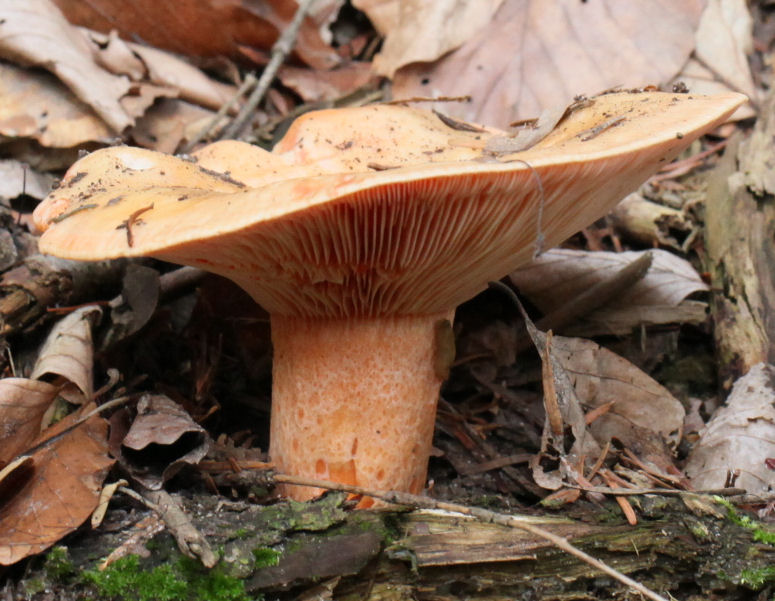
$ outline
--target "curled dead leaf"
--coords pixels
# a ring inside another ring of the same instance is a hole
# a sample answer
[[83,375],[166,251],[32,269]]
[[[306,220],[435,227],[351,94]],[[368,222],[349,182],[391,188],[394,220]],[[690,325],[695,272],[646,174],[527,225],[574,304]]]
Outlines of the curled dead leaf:
[[42,347],[31,375],[35,379],[40,379],[47,375],[62,378],[77,387],[85,400],[91,400],[93,392],[93,346],[91,329],[103,312],[98,305],[89,305],[80,308],[60,319],[52,329]]
[[725,405],[717,410],[700,435],[700,441],[691,452],[686,467],[686,472],[696,489],[722,488],[730,485],[745,489],[750,494],[771,494],[775,489],[775,473],[767,464],[767,459],[775,456],[775,367],[769,364],[760,363],[752,367],[747,374],[736,381]]
[[171,478],[186,465],[194,465],[206,455],[208,447],[208,438],[204,429],[193,421],[190,415],[179,405],[167,397],[160,395],[144,395],[138,402],[137,409],[138,413],[121,444],[121,463],[128,469],[135,479],[151,490],[159,490],[167,480]]
[[80,412],[72,414],[44,432],[33,444],[39,446],[31,456],[34,464],[11,491],[6,491],[0,502],[0,565],[10,565],[26,557],[43,551],[77,528],[87,520],[97,505],[102,482],[113,463],[107,452],[107,422],[96,415],[70,431],[63,432],[75,423],[81,415],[91,410],[93,406],[83,406]]
[[127,78],[112,75],[100,67],[93,61],[90,48],[76,28],[69,24],[55,4],[47,0],[11,0],[4,3],[0,11],[0,56],[26,65],[43,67],[49,70],[68,86],[79,99],[90,106],[110,127],[115,133],[119,133],[133,123],[133,119],[120,104],[119,100],[129,92],[130,84]]
[[56,397],[58,391],[58,387],[45,382],[21,378],[5,378],[0,380],[0,466],[5,465],[18,455],[31,446],[33,441],[40,435],[43,417],[46,411]]
[[[708,291],[708,287],[690,263],[667,251],[655,249],[648,251],[652,257],[652,264],[642,279],[582,319],[564,328],[563,333],[584,336],[603,334],[627,334],[643,324],[681,323],[688,321],[702,321],[705,317],[705,303],[683,300],[692,293]],[[579,251],[568,249],[551,249],[535,259],[532,263],[512,273],[510,279],[528,299],[546,314],[561,310],[565,303],[602,282],[644,255],[642,251],[628,251],[620,253]]]

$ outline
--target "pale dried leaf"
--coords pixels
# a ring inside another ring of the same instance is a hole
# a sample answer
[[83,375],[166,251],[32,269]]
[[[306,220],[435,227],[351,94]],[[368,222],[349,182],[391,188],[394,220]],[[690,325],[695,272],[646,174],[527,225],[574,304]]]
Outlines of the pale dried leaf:
[[48,69],[70,88],[77,97],[88,105],[118,134],[134,122],[118,101],[129,92],[130,84],[127,78],[115,76],[105,71],[93,61],[90,48],[78,30],[69,24],[55,5],[48,0],[7,0],[0,8],[0,56],[26,65],[42,67]]
[[201,130],[207,126],[214,116],[214,112],[178,99],[166,98],[159,100],[138,119],[134,128],[129,131],[129,135],[138,145],[169,154],[173,154],[183,142],[190,140]]
[[[551,490],[556,490],[566,483],[576,481],[576,472],[583,458],[596,458],[601,453],[601,448],[588,430],[583,410],[573,380],[573,375],[563,364],[562,351],[558,354],[555,342],[557,337],[550,337],[545,333],[538,330],[530,320],[526,319],[527,330],[541,357],[543,368],[544,405],[547,409],[541,441],[541,452],[530,459],[530,466],[534,480],[539,486]],[[555,402],[562,421],[561,432],[555,432],[550,423],[550,413]],[[548,472],[542,463],[542,458],[547,455],[553,458],[560,457],[557,468]],[[566,430],[570,435],[570,448],[566,449]]]
[[120,39],[116,30],[111,30],[109,34],[102,34],[83,28],[81,30],[84,36],[90,43],[94,57],[98,64],[111,73],[128,76],[133,81],[140,81],[145,77],[147,72],[144,63],[131,49],[127,43]]
[[503,0],[437,0],[431,3],[424,0],[357,0],[352,4],[364,12],[378,24],[379,30],[385,37],[381,51],[374,59],[374,68],[377,73],[390,77],[402,66],[416,62],[431,62],[462,45],[489,23]]
[[42,347],[31,375],[35,380],[47,376],[53,376],[62,378],[76,386],[87,400],[91,400],[93,389],[93,346],[91,329],[103,312],[97,305],[88,305],[74,311],[58,321],[52,329]]
[[432,64],[408,65],[395,74],[393,89],[394,97],[453,95],[471,95],[474,102],[439,105],[445,113],[470,121],[502,126],[516,120],[535,117],[545,108],[569,102],[579,94],[591,95],[615,86],[632,87],[667,83],[680,71],[693,49],[693,36],[704,6],[703,0],[690,0],[680,3],[648,0],[580,2],[576,0],[505,0],[487,27],[460,48]]
[[193,421],[190,415],[179,405],[167,397],[160,395],[144,395],[137,404],[138,413],[121,444],[121,464],[132,473],[134,478],[151,490],[158,490],[183,467],[198,463],[207,453],[208,444],[205,430]]
[[589,337],[604,335],[611,336],[627,336],[643,326],[654,326],[674,324],[685,324],[698,325],[704,323],[708,317],[708,303],[699,301],[685,300],[676,305],[661,305],[609,307],[602,308],[579,320],[562,328],[562,333],[570,336]]
[[58,387],[43,382],[21,378],[5,378],[0,380],[0,466],[5,464],[31,446],[32,442],[40,435],[43,416],[48,408],[56,398]]
[[[694,58],[690,58],[687,62],[682,71],[675,78],[674,83],[679,83],[684,85],[693,93],[704,95],[710,95],[729,92],[730,87],[717,79],[717,74]],[[756,116],[756,111],[749,102],[739,107],[728,120],[732,121],[746,119]]]
[[52,75],[44,72],[31,70],[0,62],[0,134],[12,138],[33,138],[46,147],[67,148],[91,141],[108,142],[113,134],[103,120],[99,118],[89,106],[79,100],[71,91]]
[[[704,318],[704,305],[689,303],[672,312],[664,312],[665,307],[678,307],[686,297],[694,293],[707,291],[708,287],[690,263],[667,251],[656,249],[649,251],[653,256],[652,264],[645,277],[604,306],[565,330],[604,333],[628,333],[634,325],[644,324],[667,323],[676,318],[696,320]],[[617,272],[643,255],[647,251],[595,252],[566,249],[550,249],[524,267],[510,274],[510,279],[530,301],[546,314],[556,310],[593,286],[610,278]]]
[[278,77],[286,87],[290,88],[302,97],[305,102],[313,102],[336,99],[357,89],[367,84],[373,80],[374,76],[368,63],[358,62],[353,62],[330,71],[322,71],[285,66],[279,70]]
[[[4,488],[4,498],[0,500],[3,510],[0,514],[0,565],[9,565],[46,549],[80,526],[91,515],[97,504],[102,483],[113,461],[107,454],[107,424],[102,418],[95,416],[74,429],[42,446],[32,454],[33,467],[24,474],[18,475],[14,489]],[[76,421],[80,414],[72,414],[45,432],[34,444],[39,444],[62,432]],[[83,407],[82,413],[93,409],[93,405]]]
[[[685,413],[683,406],[668,390],[627,360],[589,340],[554,336],[554,354],[563,367],[570,375],[580,402],[589,410],[613,401],[611,409],[604,415],[600,416],[593,424],[602,429],[606,421],[621,418],[623,424],[631,423],[638,427],[655,433],[673,449],[680,441]],[[617,429],[606,428],[606,438],[613,436]],[[622,439],[628,439],[626,430],[621,430]],[[601,444],[607,441],[599,440]]]
[[55,180],[52,175],[40,172],[19,161],[11,159],[0,160],[0,199],[13,199],[23,194],[38,199],[43,199],[51,190]]
[[236,93],[236,87],[213,80],[188,62],[168,52],[154,48],[121,40],[113,31],[108,35],[83,29],[83,33],[89,42],[98,61],[113,73],[127,75],[134,81],[149,79],[152,83],[177,90],[180,98],[211,108],[219,108]]
[[238,89],[234,86],[218,82],[208,77],[200,70],[186,62],[164,51],[136,44],[129,44],[133,51],[142,59],[146,66],[150,80],[156,84],[176,88],[180,93],[181,98],[208,108],[217,109],[233,97]]
[[745,0],[707,0],[707,5],[700,21],[696,34],[695,56],[718,76],[717,78],[735,90],[755,99],[757,93],[747,58],[753,51],[753,20]]
[[[730,484],[744,489],[750,494],[771,494],[775,489],[775,472],[767,466],[766,459],[775,457],[775,366],[761,363],[752,367],[748,373],[736,381],[725,405],[716,411],[700,435],[700,440],[690,454],[685,470],[695,488],[702,489],[720,488]],[[737,473],[736,479],[729,478]]]

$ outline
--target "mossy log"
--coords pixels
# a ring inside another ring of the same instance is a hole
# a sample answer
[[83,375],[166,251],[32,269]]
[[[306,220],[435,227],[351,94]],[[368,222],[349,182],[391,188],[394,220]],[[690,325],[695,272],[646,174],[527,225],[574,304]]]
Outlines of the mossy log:
[[[315,503],[283,503],[272,506],[218,503],[215,499],[188,500],[184,508],[223,557],[219,569],[243,581],[248,595],[270,599],[331,599],[349,601],[457,600],[462,598],[485,601],[512,599],[636,599],[640,596],[535,536],[519,530],[439,511],[346,511],[343,495],[331,495]],[[753,593],[745,586],[764,573],[757,586],[766,588],[775,560],[775,547],[755,541],[752,531],[725,516],[727,510],[708,499],[692,502],[693,513],[680,498],[631,497],[641,516],[637,527],[625,523],[613,502],[606,507],[580,505],[570,508],[575,518],[529,517],[531,522],[569,539],[573,544],[664,595],[680,599],[742,599]],[[94,567],[99,556],[132,535],[130,527],[111,534],[93,532],[71,541],[68,554],[76,567],[74,573]],[[174,560],[177,552],[170,536],[162,533],[149,546],[154,550],[143,561],[146,570]],[[87,589],[72,577],[57,598],[76,598]],[[702,505],[712,513],[695,509]]]
[[761,362],[775,362],[775,260],[775,146],[771,143],[775,136],[775,94],[771,90],[763,107],[762,112],[750,137],[742,142],[738,141],[729,144],[722,160],[709,178],[705,217],[706,268],[711,277],[712,297],[711,307],[722,382],[726,388],[754,365]]

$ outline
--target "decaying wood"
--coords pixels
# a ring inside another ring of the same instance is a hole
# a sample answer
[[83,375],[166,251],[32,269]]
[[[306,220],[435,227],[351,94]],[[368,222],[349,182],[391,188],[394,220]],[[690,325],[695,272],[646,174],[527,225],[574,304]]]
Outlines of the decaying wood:
[[[251,594],[263,593],[269,598],[293,599],[323,582],[331,582],[333,589],[325,598],[350,601],[421,600],[451,601],[463,598],[483,601],[527,598],[554,599],[624,599],[633,593],[585,564],[530,533],[437,510],[401,511],[347,511],[344,494],[331,494],[309,505],[290,502],[264,506],[194,495],[184,503],[194,525],[214,547],[222,549],[225,569],[243,578]],[[757,570],[775,562],[775,548],[754,542],[752,533],[724,516],[725,510],[705,497],[691,507],[714,506],[717,511],[691,513],[679,497],[630,497],[641,518],[638,527],[626,524],[612,501],[606,507],[575,506],[572,513],[583,514],[583,519],[532,516],[524,519],[554,533],[666,596],[709,598],[714,590],[733,595],[744,570]],[[131,527],[114,532],[105,531],[75,540],[68,553],[78,567],[90,567],[111,550],[94,544],[119,546],[121,537],[131,536]],[[155,553],[145,560],[151,567],[177,546],[168,534],[160,534],[154,542]],[[256,550],[273,549],[279,553],[276,565],[256,565]]]
[[682,250],[686,239],[691,237],[694,226],[684,212],[648,200],[638,193],[633,193],[620,202],[611,213],[611,218],[615,227],[620,234],[628,238],[650,246],[659,246]]
[[88,262],[71,261],[43,255],[34,255],[27,258],[18,266],[5,272],[0,277],[0,334],[7,335],[22,331],[36,324],[50,307],[60,304],[76,303],[83,299],[92,299],[92,295],[99,286],[116,284],[124,268],[125,261],[110,261]]
[[711,275],[714,329],[723,382],[727,386],[757,363],[775,361],[775,313],[771,310],[775,305],[775,202],[775,184],[771,183],[775,152],[771,142],[775,133],[775,95],[771,92],[750,139],[728,147],[723,159],[709,180],[706,208],[705,243],[707,251],[706,269]]

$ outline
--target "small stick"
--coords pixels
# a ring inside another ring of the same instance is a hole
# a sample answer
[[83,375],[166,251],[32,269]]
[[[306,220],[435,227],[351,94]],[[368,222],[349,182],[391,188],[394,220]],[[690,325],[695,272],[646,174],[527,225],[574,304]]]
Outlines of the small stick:
[[206,539],[191,522],[177,501],[170,494],[163,490],[154,491],[146,489],[138,492],[123,486],[118,489],[125,494],[141,502],[158,514],[176,541],[181,552],[185,555],[194,559],[199,559],[205,567],[212,568],[217,563],[218,559]]
[[391,105],[414,103],[433,102],[471,102],[472,98],[470,95],[463,95],[461,96],[448,96],[430,97],[420,96],[396,99],[384,102],[384,104]]
[[77,418],[75,422],[63,430],[42,441],[26,450],[23,454],[18,456],[17,459],[27,456],[31,456],[37,451],[50,445],[78,427],[93,417],[104,412],[109,409],[123,404],[131,400],[132,396],[125,396],[113,399],[91,410],[84,415]]
[[198,143],[209,136],[221,120],[226,114],[237,102],[244,95],[255,85],[258,80],[252,73],[248,73],[245,78],[242,84],[233,96],[227,102],[222,105],[218,111],[206,125],[181,149],[181,153],[186,154],[192,151]]
[[142,223],[142,220],[138,219],[142,214],[154,208],[154,204],[152,202],[151,204],[135,211],[115,229],[126,229],[127,243],[129,247],[133,247],[134,239],[132,228],[134,225]]
[[625,116],[618,116],[610,119],[578,134],[577,135],[583,142],[591,140],[608,129],[617,125],[625,120]]
[[176,292],[182,289],[185,290],[199,283],[208,273],[198,268],[188,266],[184,266],[163,274],[159,278],[159,295],[163,298]]
[[341,491],[375,498],[389,503],[417,508],[438,509],[474,517],[487,523],[494,523],[526,531],[550,542],[567,553],[576,557],[611,577],[639,592],[646,597],[655,601],[667,601],[667,599],[569,543],[565,538],[522,520],[518,517],[475,507],[441,501],[413,494],[393,491],[374,491],[360,487],[282,474],[274,474],[275,482]]
[[292,21],[276,41],[271,50],[271,58],[257,83],[255,88],[235,119],[225,129],[218,139],[237,139],[242,132],[273,81],[279,68],[293,48],[300,28],[306,14],[313,0],[301,0]]

